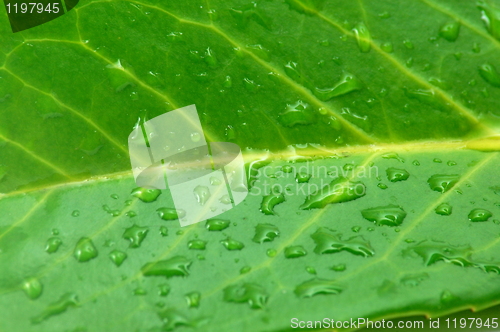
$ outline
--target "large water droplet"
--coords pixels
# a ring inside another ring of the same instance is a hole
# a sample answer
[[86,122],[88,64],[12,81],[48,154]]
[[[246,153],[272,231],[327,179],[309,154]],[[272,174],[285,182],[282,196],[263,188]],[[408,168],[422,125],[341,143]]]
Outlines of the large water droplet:
[[161,219],[166,220],[175,220],[181,218],[183,218],[186,214],[184,210],[178,209],[180,210],[177,210],[173,208],[169,208],[163,207],[164,208],[159,208],[156,210]]
[[357,24],[353,30],[355,34],[358,46],[361,51],[362,52],[366,53],[370,51],[371,45],[371,38],[369,30],[363,22],[362,22],[358,24]]
[[195,239],[188,242],[188,248],[194,250],[205,250],[206,248],[206,243],[208,242],[199,239]]
[[253,238],[253,241],[257,243],[269,242],[273,241],[275,237],[278,237],[280,233],[278,228],[275,226],[271,224],[258,224],[255,228],[255,234]]
[[38,298],[42,294],[43,288],[42,284],[41,283],[37,278],[32,277],[27,279],[23,281],[22,286],[22,288],[25,293],[29,298],[33,300]]
[[128,256],[127,255],[125,252],[117,250],[114,250],[110,252],[109,256],[113,263],[118,267],[123,263]]
[[134,225],[126,229],[122,236],[126,240],[130,241],[129,247],[134,248],[139,248],[142,242],[145,238],[149,230],[148,227],[141,227],[137,225],[134,224]]
[[221,231],[225,229],[230,226],[230,222],[229,220],[215,219],[211,219],[206,221],[206,228],[210,231]]
[[442,25],[439,31],[439,35],[443,38],[451,42],[455,41],[458,38],[460,29],[460,22],[456,21],[452,21]]
[[404,169],[392,168],[388,168],[386,171],[388,180],[392,182],[402,181],[407,180],[410,174],[405,170]]
[[482,17],[481,17],[488,31],[492,36],[498,40],[500,40],[500,11],[489,3],[482,0],[477,3],[478,7],[481,11]]
[[492,214],[490,211],[483,209],[478,208],[471,210],[468,216],[469,220],[475,222],[480,222],[487,221],[491,216],[492,218]]
[[151,189],[140,187],[138,187],[133,189],[131,195],[140,199],[141,201],[146,202],[152,202],[156,200],[161,193],[161,190],[157,189]]
[[275,215],[274,208],[277,205],[284,202],[285,200],[285,196],[283,193],[277,192],[278,193],[273,193],[269,195],[264,196],[260,206],[260,211],[267,215]]
[[96,257],[97,257],[98,253],[96,248],[90,238],[82,237],[77,243],[74,249],[73,256],[80,262],[86,262]]
[[243,303],[248,303],[252,309],[262,309],[267,301],[269,296],[263,287],[253,283],[244,283],[240,285],[232,285],[225,288],[223,292],[224,292],[223,299],[228,302]]
[[390,205],[371,208],[362,210],[361,213],[364,218],[370,221],[372,221],[379,225],[397,226],[401,225],[403,221],[407,214],[401,207],[396,205],[390,204]]
[[294,292],[298,297],[305,298],[310,297],[321,294],[339,294],[342,290],[342,288],[336,284],[334,280],[329,280],[316,278],[304,282],[295,288]]
[[188,269],[192,262],[185,257],[181,256],[176,256],[169,259],[152,262],[145,264],[141,269],[143,276],[164,276],[168,278],[175,276],[188,276],[189,274]]
[[339,178],[335,179],[329,184],[307,197],[305,201],[300,207],[301,209],[306,210],[317,208],[323,208],[328,204],[345,202],[357,199],[364,196],[366,192],[366,186],[361,182],[354,182],[340,176]]
[[437,191],[443,193],[451,189],[459,180],[460,176],[455,174],[450,175],[440,174],[435,174],[429,178],[427,182],[432,190]]
[[345,240],[340,239],[342,234],[334,233],[325,228],[319,228],[316,232],[311,235],[311,237],[314,241],[316,245],[314,252],[318,254],[336,253],[342,251],[346,251],[356,255],[358,255],[366,257],[374,255],[374,251],[369,242],[367,242],[362,236],[355,236]]
[[423,273],[412,274],[408,274],[402,277],[400,281],[404,286],[412,287],[416,287],[417,286],[423,281],[427,279],[429,279],[429,275],[427,273],[423,272]]

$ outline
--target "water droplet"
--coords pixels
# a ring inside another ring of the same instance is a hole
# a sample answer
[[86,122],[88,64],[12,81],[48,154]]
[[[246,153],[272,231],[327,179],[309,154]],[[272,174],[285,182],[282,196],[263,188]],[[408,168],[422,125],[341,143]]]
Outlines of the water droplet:
[[160,329],[162,331],[172,331],[179,327],[185,326],[186,327],[194,327],[197,323],[192,321],[187,318],[177,310],[172,308],[170,308],[157,313],[163,324]]
[[279,204],[284,202],[285,200],[285,195],[282,193],[272,193],[272,194],[264,196],[260,206],[260,211],[265,214],[268,215],[275,215],[274,207]]
[[454,166],[458,164],[454,161],[451,161],[451,160],[447,162],[448,167],[449,166]]
[[195,187],[194,192],[195,197],[198,203],[203,206],[209,199],[211,195],[208,187],[197,185],[199,186]]
[[420,162],[417,160],[415,160],[411,163],[415,166],[420,166]]
[[228,194],[224,195],[219,198],[219,202],[221,202],[223,204],[228,205],[232,203],[233,202],[231,198],[227,195]]
[[52,237],[48,239],[45,247],[45,251],[48,253],[53,253],[57,251],[62,243],[62,241],[60,238],[56,237]]
[[98,253],[96,248],[90,238],[82,237],[77,243],[74,249],[73,256],[80,262],[86,262],[96,257],[97,257]]
[[471,210],[468,216],[469,220],[475,222],[480,222],[487,221],[491,216],[492,218],[492,214],[490,211],[483,209],[478,208],[476,209]]
[[361,230],[361,227],[359,226],[354,226],[350,229],[354,232],[357,233]]
[[393,53],[394,50],[393,45],[391,42],[387,42],[380,45],[382,46],[380,48],[385,52],[389,53]]
[[315,96],[319,99],[323,101],[327,101],[335,97],[341,96],[349,93],[355,91],[362,89],[363,85],[360,80],[353,75],[352,74],[344,73],[339,82],[331,88],[323,88],[325,89],[315,88],[313,92]]
[[37,278],[32,277],[23,281],[22,286],[22,288],[25,293],[28,297],[29,298],[33,300],[38,298],[42,294],[43,288],[43,286]]
[[168,236],[168,228],[164,226],[161,226],[159,230],[161,235],[164,236],[162,237]]
[[357,199],[364,196],[366,192],[366,186],[361,182],[354,182],[340,176],[339,178],[335,179],[329,184],[307,197],[305,201],[300,207],[300,209],[307,210],[315,208],[323,208],[328,204],[345,202]]
[[456,21],[452,21],[442,25],[439,31],[439,36],[440,36],[448,41],[453,42],[458,38],[460,29],[460,22]]
[[293,171],[293,167],[290,165],[283,165],[285,166],[281,166],[283,167],[281,168],[284,173],[292,173]]
[[479,44],[478,43],[474,43],[472,49],[473,52],[476,53],[480,53],[481,49]]
[[303,173],[304,172],[301,172],[297,173],[295,178],[297,183],[306,183],[310,180],[311,176],[311,174]]
[[447,203],[443,203],[436,207],[435,212],[438,214],[443,215],[447,215],[445,216],[451,215],[452,211],[452,206]]
[[204,62],[211,68],[216,68],[218,63],[217,59],[212,49],[208,48],[205,51]]
[[361,51],[361,52],[366,53],[370,51],[371,45],[371,38],[369,30],[363,22],[362,22],[358,24],[357,24],[353,30],[355,34],[358,46]]
[[230,223],[230,221],[229,220],[215,219],[211,219],[206,221],[206,228],[210,231],[221,231],[229,227]]
[[486,28],[491,35],[498,40],[500,40],[500,11],[489,3],[482,0],[477,3],[478,8],[481,10],[481,18],[485,24]]
[[251,267],[249,266],[245,266],[240,269],[240,274],[245,274],[251,271]]
[[268,50],[261,45],[260,44],[257,44],[253,45],[246,45],[246,48],[258,57],[265,61],[269,61],[269,50]]
[[135,211],[129,210],[131,211],[128,211],[124,214],[127,216],[131,218],[137,216],[137,213]]
[[199,307],[201,298],[201,293],[196,291],[192,292],[191,292],[185,295],[187,303],[189,308],[195,308]]
[[479,73],[482,78],[488,83],[495,87],[500,87],[500,75],[497,71],[494,66],[488,63],[484,64],[479,67]]
[[317,273],[314,267],[309,266],[307,267],[306,268],[306,272],[308,272],[310,274],[316,275]]
[[459,180],[460,176],[455,174],[449,175],[441,174],[437,174],[430,177],[427,182],[432,190],[437,191],[443,193],[451,189]]
[[223,299],[228,302],[243,303],[248,303],[252,309],[262,309],[267,301],[269,296],[263,287],[256,284],[250,283],[245,283],[238,285],[232,285],[225,288],[223,292],[224,292]]
[[278,228],[275,226],[271,224],[258,224],[255,228],[255,234],[253,238],[253,241],[257,243],[269,242],[273,241],[275,237],[278,237],[280,233]]
[[414,44],[409,40],[404,40],[403,42],[404,46],[408,49],[414,49]]
[[192,262],[185,257],[181,256],[175,256],[169,259],[157,261],[148,263],[144,265],[141,269],[143,276],[164,276],[168,278],[175,276],[188,276],[189,274],[188,269]]
[[366,257],[374,255],[374,251],[371,246],[363,237],[359,236],[352,237],[346,240],[341,240],[341,234],[332,233],[325,228],[319,228],[316,232],[311,235],[311,237],[314,241],[316,245],[314,252],[318,254],[336,253],[342,251],[346,251],[356,255],[358,255]]
[[142,242],[145,238],[149,230],[148,227],[141,227],[135,224],[134,225],[126,229],[122,236],[126,240],[130,241],[129,247],[134,248],[139,248]]
[[330,269],[337,272],[341,272],[346,270],[346,265],[344,264],[339,264],[332,266]]
[[382,183],[378,183],[377,186],[378,187],[381,189],[385,189],[384,190],[388,188],[388,186]]
[[312,124],[316,122],[316,118],[315,114],[310,105],[299,100],[293,104],[287,104],[285,111],[278,115],[278,121],[284,126],[289,127],[293,127],[299,125],[308,125]]
[[429,275],[428,274],[424,272],[425,273],[412,274],[408,274],[402,277],[400,281],[404,286],[410,287],[414,287],[418,286],[421,282],[427,279],[429,279]]
[[370,221],[374,222],[378,225],[397,226],[401,225],[403,221],[407,214],[400,206],[390,204],[390,205],[371,208],[362,210],[361,213],[364,218]]
[[35,317],[31,320],[33,324],[38,324],[51,317],[55,315],[60,314],[64,312],[69,308],[78,306],[79,302],[77,296],[73,293],[67,293],[62,295],[59,300],[55,302],[48,305],[47,308],[42,311],[39,315]]
[[161,284],[159,285],[158,286],[158,294],[163,297],[167,296],[170,292],[171,288],[170,285],[166,284]]
[[397,154],[398,153],[391,152],[390,153],[386,153],[380,156],[384,159],[394,159],[399,161],[403,163],[406,161]]
[[285,248],[284,253],[285,257],[288,258],[296,258],[301,257],[307,255],[307,251],[305,250],[303,246],[297,245],[295,246],[290,246]]
[[121,265],[125,260],[127,258],[127,254],[125,252],[117,250],[114,250],[110,252],[109,256],[110,258],[117,267],[121,266]]
[[392,182],[402,181],[407,180],[410,174],[405,170],[404,169],[392,168],[388,168],[386,171],[388,180]]
[[80,211],[78,210],[74,210],[71,215],[74,217],[78,217],[80,215]]
[[195,133],[191,133],[190,138],[191,136],[191,140],[192,142],[196,142],[200,141],[201,137],[201,135],[197,132],[193,132]]
[[278,252],[274,249],[269,249],[266,251],[266,255],[269,257],[275,257],[277,253]]
[[177,210],[173,208],[168,208],[164,207],[162,208],[158,208],[156,211],[161,219],[166,220],[175,220],[181,218],[183,218],[186,214],[184,210]]
[[134,290],[134,295],[139,296],[143,296],[147,294],[146,290],[143,288],[139,287]]
[[248,78],[244,78],[243,81],[245,89],[251,92],[255,92],[261,86],[252,80]]
[[231,251],[234,250],[240,250],[244,248],[244,244],[229,237],[227,239],[223,240],[220,241],[220,242],[226,249]]
[[183,33],[181,32],[171,32],[167,35],[167,39],[171,42],[178,43],[183,41],[184,40]]
[[298,297],[305,298],[310,297],[321,294],[339,294],[343,289],[334,282],[336,281],[316,278],[304,282],[295,288],[294,292]]
[[140,187],[138,187],[133,189],[131,195],[140,199],[141,201],[146,202],[152,202],[156,200],[161,193],[161,190],[157,189],[151,189]]
[[195,239],[188,242],[188,247],[189,249],[198,250],[205,250],[206,248],[206,243],[208,242],[199,239]]

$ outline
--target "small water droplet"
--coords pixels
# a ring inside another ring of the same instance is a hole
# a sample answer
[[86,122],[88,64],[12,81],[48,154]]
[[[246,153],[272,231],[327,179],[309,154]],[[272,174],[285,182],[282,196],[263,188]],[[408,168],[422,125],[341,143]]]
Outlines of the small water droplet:
[[188,242],[188,248],[194,250],[205,250],[206,248],[206,243],[208,242],[199,239],[195,239]]
[[346,270],[346,265],[344,264],[339,264],[332,266],[330,269],[337,272],[341,272]]
[[37,316],[31,319],[32,323],[38,324],[51,317],[60,314],[64,312],[69,308],[78,306],[79,302],[77,296],[73,293],[67,293],[62,295],[59,300],[50,304]]
[[288,258],[296,258],[301,257],[307,255],[307,251],[305,250],[303,246],[297,245],[295,246],[290,246],[285,248],[284,253],[285,257]]
[[53,253],[57,251],[62,243],[62,241],[60,238],[56,237],[52,237],[48,239],[45,247],[45,251],[48,253]]
[[22,288],[25,293],[28,297],[29,298],[33,300],[39,298],[42,293],[43,289],[43,285],[41,283],[37,278],[32,277],[24,280],[22,284]]
[[278,252],[274,249],[269,249],[266,251],[266,255],[269,257],[275,257],[277,253]]
[[486,28],[491,35],[498,40],[500,40],[500,11],[489,3],[483,0],[481,0],[477,3],[477,7],[481,10],[481,18],[485,24]]
[[492,218],[492,213],[489,211],[485,209],[476,208],[471,211],[470,212],[468,216],[469,220],[475,222],[480,222],[487,221],[491,216]]
[[356,37],[357,43],[359,48],[361,52],[366,53],[370,51],[371,45],[371,38],[369,30],[363,22],[360,22],[362,23],[357,24],[353,30]]
[[147,295],[147,291],[143,288],[139,287],[135,289],[134,290],[134,295],[138,296],[142,296]]
[[137,213],[135,211],[129,210],[131,211],[128,211],[124,214],[127,216],[131,218],[137,216]]
[[500,87],[500,74],[499,74],[494,66],[488,63],[484,64],[479,67],[479,73],[480,75],[486,82],[495,87]]
[[74,217],[78,217],[80,215],[80,211],[78,210],[74,210],[71,215]]
[[181,209],[177,210],[173,208],[168,208],[164,207],[162,208],[158,208],[156,211],[161,219],[166,220],[175,220],[181,218],[182,218],[186,215],[185,211]]
[[262,309],[267,301],[269,296],[263,287],[253,283],[244,283],[239,285],[232,285],[225,288],[223,297],[224,301],[230,302],[241,303],[248,303],[251,309]]
[[168,228],[164,226],[161,226],[159,230],[160,233],[163,237],[168,236]]
[[149,230],[148,227],[141,227],[135,224],[134,225],[126,229],[123,234],[122,237],[130,242],[129,247],[132,248],[139,248],[142,242],[145,238]]
[[458,38],[460,29],[460,22],[456,21],[451,21],[441,26],[439,32],[439,36],[440,36],[448,41],[453,42]]
[[204,59],[205,63],[211,68],[216,68],[218,64],[217,58],[216,58],[214,53],[212,49],[210,47],[205,50],[205,54]]
[[386,153],[380,156],[384,159],[394,159],[399,161],[403,163],[406,161],[397,154],[398,153],[391,152],[390,153]]
[[295,288],[294,292],[298,297],[305,298],[310,297],[321,294],[339,294],[343,289],[334,282],[336,281],[323,279],[315,278],[302,283]]
[[395,205],[391,204],[392,205],[382,206],[376,207],[362,210],[361,213],[364,218],[370,221],[374,222],[378,225],[397,226],[401,225],[403,221],[407,214],[400,206]]
[[353,75],[348,73],[344,73],[339,82],[336,83],[333,87],[329,88],[315,88],[313,92],[315,96],[319,99],[323,101],[327,101],[335,97],[341,96],[358,90],[362,89],[363,85],[361,81]]
[[274,238],[278,237],[280,233],[278,228],[275,226],[271,224],[258,224],[255,228],[255,234],[253,238],[253,241],[257,243],[270,242],[274,240]]
[[361,230],[361,227],[359,226],[354,226],[350,229],[354,232],[357,233]]
[[117,267],[119,267],[125,260],[128,257],[126,253],[122,251],[116,250],[114,250],[110,252],[109,256],[110,258]]
[[366,192],[366,186],[361,182],[354,182],[340,176],[339,178],[335,179],[330,183],[307,197],[305,201],[300,207],[300,209],[307,210],[315,208],[324,208],[326,205],[334,203],[341,203],[357,199],[364,196]]
[[424,281],[430,278],[428,274],[424,272],[425,273],[409,274],[408,274],[402,277],[400,281],[404,286],[411,287],[415,287],[417,286]]
[[447,203],[443,203],[436,207],[435,211],[437,214],[444,215],[446,216],[451,215],[452,211],[452,206]]
[[377,186],[378,188],[379,186],[379,188],[384,190],[388,188],[388,186],[382,183],[378,183]]
[[358,255],[366,257],[374,255],[374,251],[371,246],[363,237],[359,236],[352,237],[346,240],[341,240],[341,234],[337,234],[329,231],[325,228],[319,228],[316,232],[311,235],[311,237],[314,241],[316,245],[314,252],[318,254],[336,253],[342,251],[346,251],[356,255]]
[[459,180],[459,175],[454,174],[450,175],[442,174],[435,174],[429,178],[427,182],[432,190],[437,191],[443,193],[451,189]]
[[409,40],[407,39],[403,41],[404,46],[408,49],[414,49],[414,44]]
[[275,215],[274,207],[279,204],[284,202],[285,201],[285,197],[284,193],[276,192],[269,195],[264,196],[261,203],[260,207],[260,211],[265,214],[268,215]]
[[251,267],[249,266],[245,266],[240,269],[240,274],[245,274],[251,271]]
[[132,190],[131,195],[140,199],[141,201],[146,202],[152,202],[156,200],[161,193],[161,190],[157,189],[150,189],[141,187],[137,187]]
[[229,237],[224,240],[221,240],[220,242],[226,249],[231,251],[236,250],[240,250],[244,248],[244,244],[242,243]]
[[389,53],[393,53],[394,50],[393,45],[391,42],[387,42],[380,45],[382,46],[380,48],[385,52]]
[[192,292],[191,292],[185,295],[187,303],[189,308],[195,308],[199,307],[201,299],[201,293],[196,291]]
[[167,296],[170,292],[171,288],[170,285],[166,284],[162,284],[158,285],[158,295],[162,296],[163,297]]
[[82,237],[77,243],[74,249],[73,256],[80,262],[86,262],[96,257],[97,257],[98,253],[96,248],[90,238]]
[[278,117],[278,121],[284,126],[289,127],[294,127],[298,125],[308,125],[312,124],[316,122],[316,117],[315,113],[310,105],[300,100],[293,104],[287,104],[284,112],[280,113]]
[[229,220],[215,219],[211,219],[206,221],[206,228],[210,231],[221,231],[229,227],[230,223],[230,221]]
[[193,192],[198,203],[202,206],[208,201],[211,195],[209,188],[205,186],[197,185],[199,186],[195,187],[194,192]]
[[145,264],[141,269],[143,276],[164,276],[168,278],[175,276],[188,276],[189,274],[188,269],[192,262],[185,257],[181,256],[175,256],[169,259],[157,261]]
[[473,52],[476,53],[480,53],[481,49],[479,44],[478,43],[474,43],[472,49]]
[[310,274],[316,275],[317,273],[314,267],[308,266],[306,268],[306,272],[308,272]]
[[388,180],[392,182],[394,182],[403,181],[408,179],[410,174],[405,170],[404,169],[392,168],[388,168],[386,171]]

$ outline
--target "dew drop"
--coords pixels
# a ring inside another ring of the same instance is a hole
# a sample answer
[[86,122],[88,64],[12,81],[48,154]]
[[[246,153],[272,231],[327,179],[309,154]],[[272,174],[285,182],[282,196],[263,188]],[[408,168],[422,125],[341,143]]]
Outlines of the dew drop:
[[488,63],[484,64],[479,67],[479,73],[480,75],[486,82],[495,87],[500,87],[500,75],[497,71],[494,66]]
[[74,210],[71,215],[74,217],[78,217],[80,215],[80,211],[78,210]]
[[156,200],[161,193],[161,190],[157,189],[151,189],[140,187],[138,187],[133,189],[131,195],[140,199],[141,201],[146,202],[152,202]]
[[162,296],[163,297],[167,296],[170,292],[171,288],[170,285],[166,284],[162,284],[158,285],[158,295]]
[[231,285],[225,288],[223,292],[224,293],[223,297],[224,301],[230,302],[241,303],[248,303],[251,309],[262,309],[267,301],[269,296],[263,287],[259,285],[252,283],[244,283],[239,285]]
[[444,215],[446,216],[451,215],[452,211],[452,206],[447,203],[443,203],[438,206],[437,206],[435,210],[436,214]]
[[228,250],[232,251],[236,250],[240,250],[244,248],[244,244],[229,237],[224,240],[221,240],[220,243]]
[[298,173],[297,173],[295,178],[297,183],[307,183],[310,179],[311,178],[311,174],[300,172]]
[[456,21],[452,21],[445,24],[440,27],[439,34],[440,36],[448,41],[453,42],[458,38],[460,29],[460,22]]
[[344,264],[338,264],[333,266],[329,269],[337,272],[341,272],[346,270],[346,265]]
[[306,268],[306,272],[308,272],[310,274],[316,275],[317,273],[314,267],[309,266],[307,267]]
[[366,186],[361,182],[354,182],[340,176],[339,178],[335,179],[330,183],[307,197],[305,201],[300,207],[300,209],[307,210],[315,208],[324,208],[326,205],[334,203],[341,203],[354,200],[364,196],[366,192]]
[[198,203],[202,206],[208,201],[211,195],[210,192],[209,188],[205,186],[198,185],[194,190],[193,192]]
[[278,115],[278,120],[283,126],[290,127],[294,127],[298,125],[308,125],[312,124],[316,122],[316,117],[310,105],[299,100],[293,104],[287,104],[285,111]]
[[294,292],[298,297],[305,298],[310,297],[321,294],[339,294],[343,289],[334,282],[336,281],[316,278],[304,282],[295,288]]
[[394,159],[399,161],[403,163],[406,161],[397,154],[398,153],[391,152],[390,153],[386,153],[380,156],[384,159]]
[[303,246],[297,245],[295,246],[290,246],[285,248],[284,253],[285,257],[288,258],[296,258],[301,257],[307,255],[307,252]]
[[29,298],[33,300],[39,298],[42,293],[43,289],[43,285],[41,283],[37,278],[32,277],[24,280],[22,284],[22,288],[25,293],[28,297]]
[[274,249],[269,249],[266,251],[266,255],[269,257],[275,257],[277,253],[278,252]]
[[121,265],[125,260],[128,257],[126,253],[122,251],[116,250],[114,250],[110,252],[109,256],[112,261],[117,267],[121,266]]
[[195,239],[188,242],[188,248],[194,250],[205,250],[206,248],[206,243],[208,242],[199,239]]
[[411,287],[415,287],[417,286],[424,281],[430,278],[428,274],[424,272],[425,273],[409,274],[408,274],[402,277],[400,281],[404,286]]
[[52,237],[48,239],[45,247],[45,251],[48,253],[53,253],[57,251],[62,243],[62,240],[58,237]]
[[380,45],[382,46],[380,47],[384,52],[389,53],[393,53],[394,50],[393,45],[391,42],[387,42]]
[[277,205],[284,202],[285,200],[285,194],[276,192],[269,195],[264,196],[261,203],[260,207],[260,211],[265,214],[268,215],[276,215],[274,208]]
[[274,238],[278,237],[280,233],[278,228],[275,226],[271,224],[258,224],[255,228],[255,234],[252,240],[257,243],[270,242],[274,240]]
[[251,271],[251,267],[249,266],[245,266],[240,269],[240,274],[245,274]]
[[161,226],[159,230],[161,236],[162,235],[163,237],[168,236],[168,228],[164,226]]
[[173,208],[168,208],[164,207],[162,208],[158,208],[156,211],[161,219],[166,220],[175,220],[181,218],[182,218],[186,215],[185,211],[181,209],[177,210]]
[[384,190],[388,188],[388,186],[382,183],[378,183],[377,186],[378,188],[379,186],[379,188]]
[[316,232],[311,235],[311,237],[314,241],[316,245],[314,252],[320,254],[336,253],[342,251],[346,251],[356,255],[358,255],[366,257],[374,255],[374,251],[371,246],[363,237],[359,236],[352,237],[346,240],[341,240],[341,234],[334,233],[324,228],[319,228]]
[[358,24],[357,24],[353,30],[356,37],[357,43],[359,48],[361,52],[366,53],[370,51],[371,45],[371,38],[369,30],[363,22],[362,22]]
[[199,307],[201,299],[201,293],[196,291],[195,292],[191,292],[185,295],[187,303],[189,308],[195,308]]
[[341,96],[358,90],[362,89],[363,85],[360,80],[351,74],[346,73],[341,77],[340,81],[331,88],[323,88],[325,89],[315,88],[314,91],[314,95],[319,99],[323,101],[327,101],[335,97]]
[[364,218],[370,221],[374,222],[378,225],[397,226],[401,225],[403,221],[407,214],[400,206],[395,205],[391,205],[376,207],[362,210],[361,213]]
[[74,249],[73,256],[80,262],[86,262],[96,257],[97,257],[98,253],[96,248],[90,238],[82,237],[77,243]]
[[214,53],[212,49],[211,48],[207,48],[205,51],[204,62],[211,68],[216,68],[218,64],[217,58],[216,58]]
[[392,168],[388,168],[386,171],[388,180],[392,182],[395,182],[407,180],[410,174],[405,170],[404,169]]
[[134,295],[139,296],[143,296],[147,294],[146,290],[143,288],[139,287],[134,290]]
[[42,313],[35,317],[31,320],[33,324],[38,324],[51,317],[65,312],[68,308],[73,307],[79,306],[79,302],[77,296],[73,293],[67,293],[62,295],[59,300],[55,302],[48,305],[47,308],[42,311]]
[[459,180],[460,176],[455,174],[449,175],[441,174],[437,174],[430,177],[427,182],[432,190],[437,191],[443,193],[451,189]]
[[215,219],[208,219],[206,223],[206,228],[210,231],[221,231],[229,227],[230,223],[230,221],[229,220]]
[[164,276],[168,278],[175,276],[188,276],[189,274],[188,269],[192,262],[185,257],[181,256],[175,256],[169,259],[157,261],[148,263],[144,265],[141,269],[143,276]]
[[408,49],[414,49],[414,44],[409,40],[404,40],[403,42],[404,46]]
[[487,221],[491,216],[492,218],[492,213],[489,211],[485,209],[482,209],[479,208],[471,210],[468,216],[469,220],[473,222],[482,222]]
[[141,227],[135,224],[134,225],[126,229],[123,234],[122,237],[130,242],[129,247],[132,248],[139,248],[142,242],[145,238],[149,230],[148,227]]
[[496,8],[495,8],[485,1],[482,0],[477,3],[478,8],[481,10],[481,18],[485,24],[486,28],[491,35],[498,40],[500,40],[500,11]]

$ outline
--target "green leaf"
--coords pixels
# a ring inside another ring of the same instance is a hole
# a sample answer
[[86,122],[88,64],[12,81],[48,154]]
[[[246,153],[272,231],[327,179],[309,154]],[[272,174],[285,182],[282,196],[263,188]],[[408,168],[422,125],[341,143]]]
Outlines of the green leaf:
[[[394,1],[328,1],[314,0],[259,1],[251,3],[219,1],[160,2],[142,1],[84,1],[65,15],[43,25],[12,35],[5,13],[0,20],[0,271],[0,304],[3,330],[21,331],[156,331],[177,329],[207,331],[274,331],[291,329],[293,317],[301,321],[393,318],[420,314],[436,317],[468,309],[483,309],[498,304],[500,271],[499,238],[498,130],[500,110],[499,7],[496,1],[456,2],[449,0]],[[130,171],[127,138],[135,124],[191,103],[197,105],[207,141],[231,141],[242,147],[252,188],[245,201],[212,220],[181,228],[177,219],[190,211],[176,211],[168,190],[159,192],[137,188]]]

